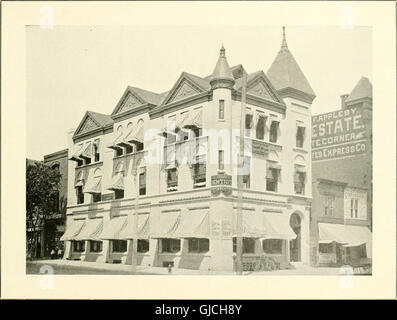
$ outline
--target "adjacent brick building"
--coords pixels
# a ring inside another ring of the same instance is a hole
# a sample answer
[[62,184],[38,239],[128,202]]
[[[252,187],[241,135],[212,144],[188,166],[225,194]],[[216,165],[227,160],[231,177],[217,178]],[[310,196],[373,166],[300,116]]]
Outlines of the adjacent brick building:
[[363,76],[359,81],[350,94],[341,95],[341,109],[334,112],[318,115],[312,117],[312,170],[313,196],[311,226],[311,249],[312,263],[316,265],[352,263],[352,260],[371,258],[372,252],[372,181],[372,86],[369,80]]

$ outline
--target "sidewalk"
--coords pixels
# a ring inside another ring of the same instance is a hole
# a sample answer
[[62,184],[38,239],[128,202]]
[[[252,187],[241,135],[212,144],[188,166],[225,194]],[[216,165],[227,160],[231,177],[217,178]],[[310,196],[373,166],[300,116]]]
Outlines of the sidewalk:
[[[133,274],[131,270],[131,265],[104,263],[93,262],[59,259],[61,260],[40,260],[27,262],[33,265],[47,265],[52,266],[55,268],[62,268],[64,269],[69,267],[76,272],[73,273],[78,274],[78,268],[89,270],[94,270],[96,274],[101,273],[106,274],[111,272],[113,274]],[[296,264],[293,269],[288,269],[271,271],[251,272],[243,272],[243,275],[314,275],[338,275],[341,268],[333,267],[335,268],[327,267],[317,268],[302,264]],[[235,272],[221,271],[193,270],[185,269],[173,268],[170,275],[235,275]],[[136,273],[139,275],[169,275],[167,268],[159,267],[136,266]]]

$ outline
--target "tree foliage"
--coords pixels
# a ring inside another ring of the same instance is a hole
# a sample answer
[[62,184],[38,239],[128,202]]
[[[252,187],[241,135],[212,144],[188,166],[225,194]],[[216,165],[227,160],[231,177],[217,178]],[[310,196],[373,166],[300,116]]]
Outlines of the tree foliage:
[[[46,218],[50,216],[53,213],[58,211],[59,205],[59,194],[61,175],[58,170],[55,170],[39,162],[32,162],[26,161],[26,218],[27,230],[31,230],[35,231],[38,227],[42,226]],[[37,238],[32,241],[37,243]],[[29,234],[28,236],[28,242],[29,240]]]

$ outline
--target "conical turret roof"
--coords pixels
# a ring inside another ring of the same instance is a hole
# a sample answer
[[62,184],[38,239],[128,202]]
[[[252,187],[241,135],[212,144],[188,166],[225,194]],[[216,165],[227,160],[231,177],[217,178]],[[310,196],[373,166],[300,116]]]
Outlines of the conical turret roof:
[[350,94],[345,101],[346,103],[349,102],[355,101],[361,99],[367,98],[372,99],[372,85],[368,78],[364,77],[362,77],[356,85]]
[[230,82],[232,87],[234,83],[234,79],[232,71],[227,61],[225,53],[225,49],[223,45],[221,46],[219,57],[211,78],[211,86],[219,80],[225,81],[225,80]]
[[311,96],[315,97],[315,94],[308,81],[299,66],[289,49],[287,45],[285,33],[285,27],[283,27],[283,35],[282,44],[280,49],[274,61],[270,67],[267,73],[268,78],[269,78],[276,90],[280,90],[288,88],[292,88],[298,90]]

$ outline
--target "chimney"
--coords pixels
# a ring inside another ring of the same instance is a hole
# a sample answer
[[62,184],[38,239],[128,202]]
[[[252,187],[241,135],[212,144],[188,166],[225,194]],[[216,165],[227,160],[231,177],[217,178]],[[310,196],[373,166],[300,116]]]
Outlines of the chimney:
[[346,108],[346,105],[345,101],[349,95],[350,94],[344,94],[340,96],[341,100],[341,108],[344,109]]

